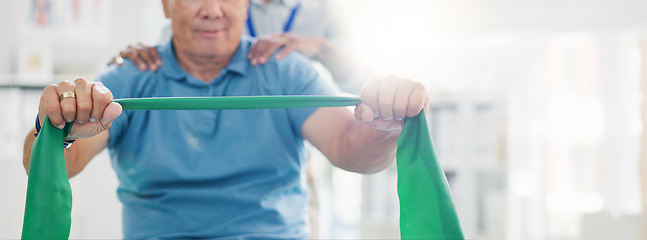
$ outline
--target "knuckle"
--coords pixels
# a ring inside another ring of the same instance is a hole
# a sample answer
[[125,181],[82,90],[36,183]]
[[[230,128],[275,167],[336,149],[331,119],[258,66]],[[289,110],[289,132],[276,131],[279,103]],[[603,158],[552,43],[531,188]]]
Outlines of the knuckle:
[[80,78],[76,78],[74,81],[75,84],[78,85],[84,85],[88,82],[87,81],[85,78],[81,77]]
[[416,96],[412,96],[413,101],[415,101],[421,104],[428,102],[428,94],[427,96],[426,92],[417,92],[419,93],[414,95]]
[[424,96],[421,94],[415,94],[410,97],[410,105],[416,107],[422,106],[422,105],[424,101]]
[[411,110],[417,113],[421,108],[422,110],[423,103],[421,101],[417,101],[417,102],[412,103]]
[[408,81],[414,82],[415,86],[415,90],[416,88],[417,90],[426,92],[426,86],[420,82],[410,80]]
[[60,124],[64,123],[64,119],[60,116],[52,115],[48,115],[50,122],[51,125],[56,126]]
[[380,76],[374,76],[370,78],[367,82],[367,84],[376,85],[380,86],[383,81],[384,77]]
[[384,117],[391,117],[393,114],[393,109],[389,107],[386,107],[381,105],[379,109],[380,115]]
[[62,105],[61,108],[63,115],[70,115],[75,113],[75,106],[70,104],[65,104],[67,105]]
[[377,95],[372,91],[370,91],[366,86],[365,89],[364,87],[360,93],[360,99],[363,101],[371,100]]
[[49,104],[45,106],[45,109],[47,113],[54,113],[58,111],[58,106],[53,104]]
[[104,92],[106,93],[102,93],[96,96],[95,96],[94,100],[99,103],[107,103],[111,101],[112,99],[112,94],[109,92]]
[[379,98],[378,100],[378,104],[381,111],[384,110],[388,110],[386,111],[393,109],[393,105],[388,102],[385,98]]
[[385,97],[380,97],[378,100],[378,102],[382,108],[390,108],[392,104],[389,104],[391,101]]
[[83,112],[90,112],[92,109],[92,105],[89,103],[83,102],[85,103],[78,103],[77,106],[78,111]]
[[418,114],[422,108],[423,104],[418,102],[415,102],[411,104],[410,108],[408,108],[407,112],[407,116],[412,117]]
[[47,86],[46,86],[43,91],[44,93],[47,92],[56,92],[58,87],[60,86],[57,84],[51,84]]
[[406,105],[402,104],[398,104],[393,107],[394,112],[398,115],[402,115],[406,113],[408,108],[407,107]]
[[63,81],[59,83],[58,82],[58,86],[63,87],[69,87],[74,86],[74,83],[70,81]]

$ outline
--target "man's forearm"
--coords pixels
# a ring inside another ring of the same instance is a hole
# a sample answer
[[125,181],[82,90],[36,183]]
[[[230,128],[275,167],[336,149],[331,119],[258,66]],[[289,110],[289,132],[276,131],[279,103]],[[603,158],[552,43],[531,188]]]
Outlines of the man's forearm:
[[356,123],[362,126],[355,126],[349,130],[349,137],[345,139],[340,148],[341,152],[337,163],[340,168],[350,171],[361,173],[374,173],[382,170],[389,166],[395,158],[397,147],[397,139],[400,134],[400,130],[392,131],[383,131],[374,129],[364,124]]
[[[89,139],[78,139],[71,147],[64,150],[67,173],[69,178],[73,177],[81,171],[87,164],[102,148],[94,148],[88,144]],[[29,169],[31,156],[31,152],[33,144],[36,138],[34,135],[36,132],[35,128],[33,128],[28,134],[25,140],[23,152],[23,165],[28,175],[29,173]]]
[[25,169],[27,174],[29,173],[29,166],[31,155],[31,151],[33,143],[36,137],[33,135],[36,133],[36,129],[32,128],[27,135],[24,143],[23,154],[23,165]]

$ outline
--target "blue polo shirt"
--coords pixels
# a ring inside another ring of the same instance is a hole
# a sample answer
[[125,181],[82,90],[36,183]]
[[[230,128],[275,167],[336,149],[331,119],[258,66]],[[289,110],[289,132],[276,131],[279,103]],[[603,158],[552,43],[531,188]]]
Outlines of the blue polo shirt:
[[[308,192],[301,179],[305,158],[304,140],[301,134],[302,123],[317,109],[299,109],[160,111],[124,111],[113,123],[110,129],[109,149],[112,163],[120,182],[117,194],[123,205],[123,221],[124,239],[156,238],[301,239],[308,237],[307,216]],[[281,61],[270,60],[266,65],[251,66],[246,57],[252,41],[243,38],[229,65],[210,83],[205,83],[188,74],[178,65],[171,42],[157,48],[163,61],[161,68],[156,72],[141,72],[128,60],[120,67],[112,67],[97,78],[112,91],[114,98],[201,96],[307,95],[333,95],[334,91],[319,76],[309,60],[298,54],[291,54]]]

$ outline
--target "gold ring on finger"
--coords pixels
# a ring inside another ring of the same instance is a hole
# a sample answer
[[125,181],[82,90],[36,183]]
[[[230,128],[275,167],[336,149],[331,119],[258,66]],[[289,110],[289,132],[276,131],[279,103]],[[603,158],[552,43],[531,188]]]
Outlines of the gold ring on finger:
[[64,100],[62,99],[71,98],[76,98],[76,96],[74,92],[65,92],[61,94],[60,93],[59,100],[60,101]]

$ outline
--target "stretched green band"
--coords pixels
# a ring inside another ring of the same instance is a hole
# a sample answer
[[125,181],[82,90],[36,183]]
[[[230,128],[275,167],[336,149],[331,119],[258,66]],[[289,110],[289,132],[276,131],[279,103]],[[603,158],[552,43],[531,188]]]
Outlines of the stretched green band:
[[[398,142],[397,158],[398,180],[398,193],[400,201],[400,230],[402,239],[464,239],[447,182],[438,161],[428,130],[424,112],[415,117],[405,119],[405,124]],[[32,148],[22,239],[68,239],[70,231],[72,196],[65,166],[62,143],[72,125],[68,123],[63,130],[54,128],[47,118]],[[330,96],[248,96],[242,97],[167,98],[118,99],[114,101],[122,105],[124,110],[187,110],[232,109],[296,108],[317,107],[336,107],[356,105],[361,102],[358,98]]]
[[177,97],[155,98],[143,98],[117,99],[113,101],[120,104],[124,110],[198,110],[227,109],[259,109],[282,108],[298,108],[321,107],[336,107],[356,105],[361,102],[358,98],[354,97],[324,96],[283,96],[244,96],[222,97]]

